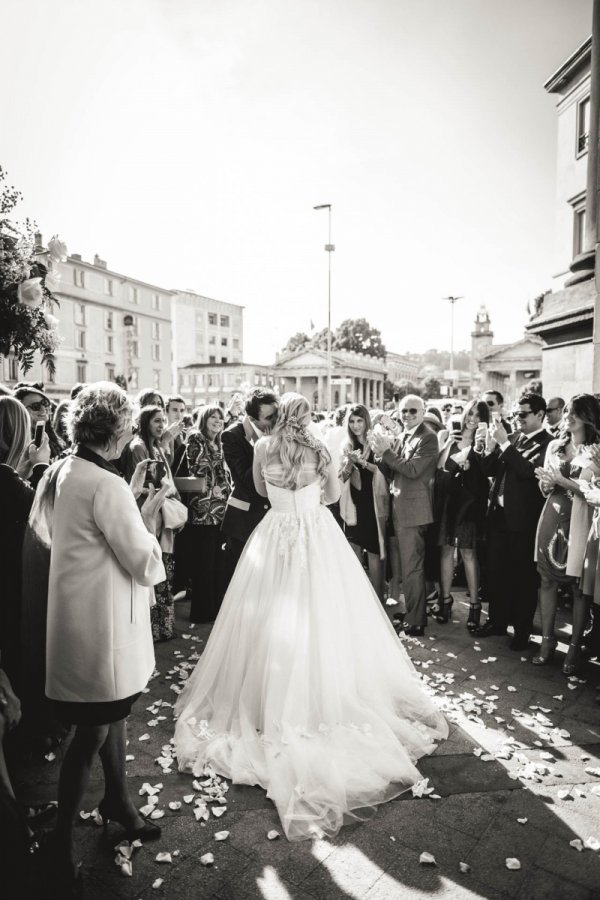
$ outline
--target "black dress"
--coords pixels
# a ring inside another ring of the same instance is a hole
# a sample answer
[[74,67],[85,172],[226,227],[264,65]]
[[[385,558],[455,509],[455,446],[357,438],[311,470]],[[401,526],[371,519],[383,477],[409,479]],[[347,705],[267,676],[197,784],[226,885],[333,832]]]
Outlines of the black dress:
[[[373,492],[373,473],[366,468],[359,467],[361,486],[359,490],[351,484],[350,489],[352,500],[356,508],[356,525],[350,526],[346,525],[345,532],[348,540],[367,552],[379,555],[380,547]],[[366,459],[367,462],[372,462],[372,450]]]

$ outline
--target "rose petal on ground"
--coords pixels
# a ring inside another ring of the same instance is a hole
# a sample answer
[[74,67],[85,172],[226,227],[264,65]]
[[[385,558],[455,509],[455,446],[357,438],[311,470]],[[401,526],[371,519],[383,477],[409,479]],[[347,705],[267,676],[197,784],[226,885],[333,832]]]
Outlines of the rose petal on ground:
[[228,831],[220,831],[215,833],[214,837],[216,841],[226,841],[229,836],[230,832]]
[[140,736],[139,735],[138,741],[142,742],[150,739],[150,735],[146,733]]
[[164,879],[160,878],[158,878],[152,883],[152,887],[153,889],[157,889],[161,887],[163,883]]
[[204,866],[209,866],[213,865],[214,861],[214,855],[211,853],[207,853],[200,857],[200,863]]
[[183,795],[183,800],[186,804],[190,804],[193,800],[195,795],[193,794]]
[[589,836],[584,842],[584,846],[588,849],[595,851],[600,850],[600,840],[593,836]]
[[226,811],[228,807],[212,807],[211,809],[214,816],[218,818],[222,816]]
[[156,863],[172,863],[172,857],[170,852],[159,852],[155,858]]
[[436,861],[434,856],[428,852],[421,852],[419,859],[419,863],[423,865],[437,865]]
[[154,810],[150,813],[150,818],[154,820],[162,818],[165,814],[163,810],[156,809],[152,809]]
[[274,840],[279,838],[280,837],[280,833],[276,830],[270,830],[267,834],[267,839],[270,840]]
[[568,844],[579,852],[582,852],[584,848],[583,843],[580,839],[575,839],[571,841]]
[[520,861],[516,858],[506,858],[505,863],[507,869],[512,870],[521,870],[521,865]]
[[524,817],[522,818],[517,818],[517,822],[522,825],[524,825],[528,822],[528,818]]
[[48,761],[53,761],[57,758],[55,753],[51,751],[52,752],[47,753],[44,758]]
[[180,809],[182,805],[180,801],[170,801],[168,805],[170,809],[175,811]]
[[459,862],[459,870],[463,873],[470,873],[471,871],[471,866],[468,864],[464,862]]

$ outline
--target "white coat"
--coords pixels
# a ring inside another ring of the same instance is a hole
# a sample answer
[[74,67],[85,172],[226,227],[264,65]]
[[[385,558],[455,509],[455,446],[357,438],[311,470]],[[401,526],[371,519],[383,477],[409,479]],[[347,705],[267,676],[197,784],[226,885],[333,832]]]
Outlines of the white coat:
[[125,698],[139,692],[146,686],[154,667],[154,652],[150,620],[150,607],[154,600],[152,587],[166,578],[159,543],[146,529],[130,488],[119,476],[85,459],[74,456],[66,461],[58,475],[53,520],[48,599],[46,679],[46,694],[51,699],[74,702],[106,702]]

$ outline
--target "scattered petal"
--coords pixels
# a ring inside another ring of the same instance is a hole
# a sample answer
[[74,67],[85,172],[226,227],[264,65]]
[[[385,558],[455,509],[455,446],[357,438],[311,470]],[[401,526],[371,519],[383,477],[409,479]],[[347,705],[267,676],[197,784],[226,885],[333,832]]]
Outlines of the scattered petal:
[[209,866],[213,865],[214,861],[214,855],[211,853],[207,853],[200,857],[200,863],[204,866]]
[[505,863],[507,869],[512,870],[521,870],[521,865],[520,861],[516,858],[506,858]]
[[214,816],[218,818],[222,816],[226,811],[228,807],[222,806],[224,807],[212,807],[212,812]]
[[138,738],[138,741],[142,742],[150,739],[150,735],[147,733],[145,733]]
[[44,758],[48,761],[53,761],[57,758],[55,753],[51,751],[52,752],[47,753]]
[[220,831],[215,833],[214,837],[216,841],[226,841],[229,836],[230,832],[228,831]]
[[272,840],[278,839],[280,837],[280,833],[276,830],[270,830],[267,834],[267,839],[271,841]]
[[435,858],[433,855],[427,852],[421,852],[419,859],[420,864],[427,865],[437,865]]
[[517,818],[517,822],[522,825],[524,825],[528,822],[528,818],[526,817],[522,817],[524,818]]
[[579,839],[575,839],[571,841],[568,844],[579,852],[582,852],[584,848],[583,842]]
[[161,887],[163,883],[164,879],[160,878],[158,878],[152,883],[152,887],[153,889],[157,889]]
[[463,873],[470,873],[471,871],[471,866],[468,864],[464,862],[459,862],[459,870]]
[[170,801],[168,805],[170,809],[175,811],[180,809],[182,805],[183,804],[179,801]]
[[600,850],[600,840],[593,836],[589,836],[584,842],[584,846],[588,849],[595,851]]
[[155,858],[156,863],[172,863],[172,856],[170,852],[159,852]]

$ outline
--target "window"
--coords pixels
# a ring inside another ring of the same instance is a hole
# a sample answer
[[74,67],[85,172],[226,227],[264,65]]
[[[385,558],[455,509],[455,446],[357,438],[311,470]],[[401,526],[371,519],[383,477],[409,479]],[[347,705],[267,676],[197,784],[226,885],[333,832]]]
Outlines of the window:
[[76,324],[81,325],[86,325],[86,311],[85,304],[76,303],[74,306],[74,319]]
[[229,327],[230,322],[229,317],[230,316],[225,315],[221,315],[220,318],[220,325],[223,327]]
[[80,329],[76,329],[75,336],[75,343],[76,349],[81,350],[86,350],[86,332]]
[[83,383],[87,382],[87,366],[85,363],[81,363],[77,362],[76,365],[76,376],[75,381],[78,382]]
[[19,369],[18,360],[15,358],[9,358],[8,365],[8,376],[10,380],[19,381]]
[[216,357],[213,355],[209,355],[209,364],[215,364],[216,362]]
[[156,293],[152,293],[152,309],[156,310],[160,310],[162,305],[162,299],[160,295]]
[[156,321],[152,321],[152,340],[160,340],[161,336],[161,326],[160,322]]
[[105,376],[107,381],[114,382],[116,375],[115,366],[111,364],[106,364],[105,369]]
[[577,112],[577,146],[576,155],[579,156],[585,153],[588,149],[590,122],[590,97],[588,96],[579,102]]
[[237,338],[233,338],[233,349],[239,349],[239,339]]
[[153,388],[159,390],[161,386],[160,382],[161,374],[160,370],[154,369],[153,372]]
[[137,368],[132,368],[129,373],[128,382],[130,389],[135,390],[139,390],[139,372]]
[[151,350],[152,360],[155,361],[161,361],[161,349],[160,344],[154,343],[153,342]]
[[209,325],[217,325],[217,314],[215,313],[208,313],[208,321]]
[[226,364],[228,362],[228,358],[226,357],[221,357],[221,364]]
[[227,347],[228,345],[228,341],[227,337],[222,337],[221,340],[221,346],[223,347]]
[[106,351],[111,354],[114,353],[114,339],[113,335],[107,335],[105,336],[106,340]]
[[138,333],[139,321],[137,316],[132,316],[132,323],[130,327],[131,329],[131,333],[134,335],[138,335]]
[[574,257],[583,252],[585,245],[586,211],[585,207],[584,206],[574,209],[574,221],[573,244],[573,253]]
[[106,330],[112,331],[114,327],[114,315],[112,311],[107,310],[104,314],[104,324]]
[[134,358],[139,358],[140,353],[139,352],[139,341],[135,339],[131,341],[131,356]]
[[110,296],[113,296],[113,280],[111,279],[105,279],[105,293]]
[[129,298],[130,302],[135,304],[139,304],[139,291],[137,287],[129,286]]
[[79,273],[79,283],[81,287],[85,287],[85,274],[83,270],[82,269]]
[[209,345],[216,345],[216,336],[214,335],[210,335],[208,341]]

